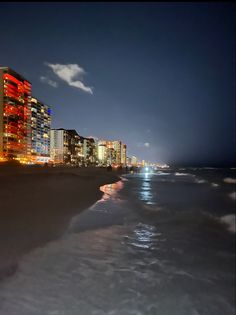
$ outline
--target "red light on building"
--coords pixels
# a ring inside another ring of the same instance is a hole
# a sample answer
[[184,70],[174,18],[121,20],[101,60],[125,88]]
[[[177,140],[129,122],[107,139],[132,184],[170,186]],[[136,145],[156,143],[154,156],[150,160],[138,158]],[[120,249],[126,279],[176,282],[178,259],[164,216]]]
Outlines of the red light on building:
[[21,157],[26,156],[29,150],[31,136],[29,133],[30,128],[28,128],[30,121],[30,106],[31,84],[20,75],[11,69],[7,67],[5,68],[0,68],[0,130],[2,130],[3,135],[0,139],[0,156],[7,157]]

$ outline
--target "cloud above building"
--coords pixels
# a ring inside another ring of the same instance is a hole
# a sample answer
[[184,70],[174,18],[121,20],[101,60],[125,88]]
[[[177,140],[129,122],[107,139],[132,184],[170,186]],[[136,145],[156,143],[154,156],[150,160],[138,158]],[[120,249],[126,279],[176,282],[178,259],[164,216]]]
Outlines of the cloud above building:
[[40,81],[49,85],[55,88],[59,87],[58,86],[58,83],[44,76],[41,76],[40,79]]
[[84,69],[77,64],[58,64],[44,63],[50,68],[51,68],[55,75],[62,80],[66,82],[70,86],[72,86],[81,90],[87,93],[93,94],[93,90],[92,87],[87,86],[82,82],[83,80],[83,76],[85,73]]

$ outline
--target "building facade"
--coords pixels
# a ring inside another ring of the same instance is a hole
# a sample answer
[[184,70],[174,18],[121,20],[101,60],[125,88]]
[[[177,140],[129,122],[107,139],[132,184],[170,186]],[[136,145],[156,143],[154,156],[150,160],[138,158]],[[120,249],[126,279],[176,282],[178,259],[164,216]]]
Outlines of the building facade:
[[57,164],[59,164],[64,163],[66,152],[67,154],[68,146],[67,139],[67,135],[64,129],[60,128],[62,129],[51,129],[50,132],[50,156],[53,162]]
[[83,148],[83,163],[85,166],[89,166],[96,165],[97,158],[96,155],[96,150],[95,141],[93,138],[89,138],[81,137],[82,144]]
[[98,140],[97,147],[98,145],[97,150],[98,161],[99,165],[104,165],[104,167],[107,163],[107,148],[106,141],[104,141],[100,140],[99,142]]
[[122,144],[121,149],[121,162],[122,166],[126,166],[127,152],[127,148],[126,144]]
[[48,162],[50,159],[50,139],[51,117],[51,110],[49,106],[44,104],[35,98],[31,98],[31,153],[32,159],[37,163],[44,162]]
[[0,157],[8,159],[14,158],[23,160],[30,156],[31,152],[31,112],[30,108],[31,104],[31,83],[18,73],[8,67],[0,67]]
[[83,137],[79,136],[76,130],[68,130],[62,128],[58,129],[51,129],[50,136],[51,139],[50,144],[50,153],[52,161],[57,164],[72,164],[81,166],[84,165],[84,144]]
[[138,160],[136,156],[132,156],[131,159],[131,165],[133,166],[137,166],[138,162]]

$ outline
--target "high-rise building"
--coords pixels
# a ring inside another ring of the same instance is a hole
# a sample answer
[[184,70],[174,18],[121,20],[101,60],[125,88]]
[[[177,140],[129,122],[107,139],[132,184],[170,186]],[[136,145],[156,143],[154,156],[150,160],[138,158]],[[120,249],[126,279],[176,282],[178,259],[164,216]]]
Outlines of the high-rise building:
[[114,150],[115,150],[116,154],[116,164],[119,165],[121,164],[121,145],[122,147],[121,141],[112,141]]
[[82,138],[74,129],[72,130],[66,130],[67,134],[68,148],[67,156],[65,160],[67,164],[68,163],[82,165],[84,157],[83,156],[83,147]]
[[125,166],[126,164],[126,151],[127,147],[124,143],[123,145],[121,141],[113,141],[101,140],[99,141],[98,142],[98,160],[100,165],[105,165],[103,166],[110,165],[117,166],[121,165]]
[[121,149],[121,162],[122,166],[126,166],[126,160],[127,152],[127,148],[126,144],[122,144]]
[[31,112],[30,108],[31,104],[30,102],[31,98],[31,83],[19,74],[8,67],[0,67],[0,157],[8,159],[13,158],[21,159],[22,160],[31,155]]
[[131,159],[131,165],[133,166],[137,166],[138,162],[137,157],[136,156],[132,156]]
[[97,151],[98,157],[98,161],[100,165],[106,165],[107,163],[107,146],[106,141],[99,140],[97,146],[98,146]]
[[44,104],[35,98],[31,98],[31,152],[32,160],[37,163],[44,162],[48,162],[50,158],[50,138],[51,116],[51,110],[49,106]]
[[68,142],[66,130],[61,128],[62,129],[51,129],[50,134],[50,154],[51,158],[54,162],[55,163],[64,163],[66,154],[67,154],[68,148]]
[[84,159],[83,145],[84,145],[83,141],[83,137],[79,136],[76,130],[68,130],[62,128],[58,129],[51,129],[51,137],[50,146],[51,158],[55,163],[64,164],[69,164],[84,165]]
[[131,166],[131,158],[127,156],[126,161],[127,166]]
[[95,141],[93,138],[89,138],[81,137],[82,139],[83,150],[84,162],[85,166],[94,165],[96,164],[96,154]]

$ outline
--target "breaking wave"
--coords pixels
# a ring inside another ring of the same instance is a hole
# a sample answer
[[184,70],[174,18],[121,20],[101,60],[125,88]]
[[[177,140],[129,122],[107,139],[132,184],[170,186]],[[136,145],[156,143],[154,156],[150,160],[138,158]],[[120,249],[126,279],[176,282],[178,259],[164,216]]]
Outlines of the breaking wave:
[[175,176],[188,176],[191,174],[185,173],[175,172]]
[[234,214],[230,214],[223,216],[219,219],[221,223],[225,224],[226,226],[227,224],[227,230],[232,233],[236,233],[236,215]]
[[224,182],[227,183],[232,184],[236,184],[236,179],[234,178],[226,177],[228,178],[224,178]]
[[199,184],[207,183],[207,181],[203,179],[196,179],[195,182]]
[[229,194],[229,197],[233,200],[235,201],[236,199],[236,192],[233,192]]
[[214,187],[219,187],[219,184],[217,183],[213,183],[215,182],[211,183],[211,186]]

